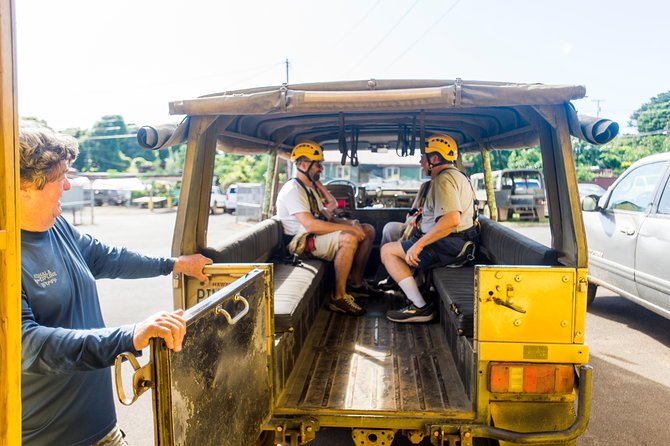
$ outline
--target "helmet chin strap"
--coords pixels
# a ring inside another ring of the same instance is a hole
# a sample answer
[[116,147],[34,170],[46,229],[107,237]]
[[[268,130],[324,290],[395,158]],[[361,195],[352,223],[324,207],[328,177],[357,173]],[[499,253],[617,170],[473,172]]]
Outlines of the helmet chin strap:
[[312,184],[314,184],[314,181],[309,173],[309,171],[315,163],[316,161],[311,160],[310,163],[309,167],[305,171],[301,170],[296,164],[296,169],[301,173],[307,177]]

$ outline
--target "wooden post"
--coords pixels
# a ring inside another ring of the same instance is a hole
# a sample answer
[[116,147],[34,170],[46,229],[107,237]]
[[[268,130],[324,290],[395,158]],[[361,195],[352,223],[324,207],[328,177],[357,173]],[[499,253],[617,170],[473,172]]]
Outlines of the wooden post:
[[273,148],[273,149],[268,160],[268,164],[267,175],[265,181],[265,194],[261,217],[261,220],[267,219],[270,215],[271,207],[274,197],[274,192],[276,181],[278,159],[277,152],[278,148]]
[[489,149],[482,147],[481,150],[482,162],[482,166],[486,190],[487,201],[487,205],[489,209],[490,217],[493,221],[498,221],[497,208],[491,175],[491,167]]
[[17,98],[15,62],[16,48],[15,44],[14,15],[14,0],[0,0],[0,159],[0,250],[0,443],[8,445],[21,445],[21,359],[20,230],[18,202],[19,176]]

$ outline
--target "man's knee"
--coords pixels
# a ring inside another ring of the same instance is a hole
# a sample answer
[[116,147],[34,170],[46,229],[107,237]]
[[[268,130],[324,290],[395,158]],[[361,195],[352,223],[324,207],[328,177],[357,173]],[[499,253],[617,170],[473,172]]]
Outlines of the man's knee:
[[392,242],[382,245],[380,254],[382,263],[386,264],[391,258],[400,258],[404,257],[404,251],[400,242]]
[[339,238],[339,249],[352,250],[356,250],[358,246],[358,241],[355,235],[351,233],[347,232],[341,232]]
[[366,236],[366,240],[367,239],[374,241],[375,236],[376,232],[373,226],[369,224],[365,223],[364,222],[361,226]]

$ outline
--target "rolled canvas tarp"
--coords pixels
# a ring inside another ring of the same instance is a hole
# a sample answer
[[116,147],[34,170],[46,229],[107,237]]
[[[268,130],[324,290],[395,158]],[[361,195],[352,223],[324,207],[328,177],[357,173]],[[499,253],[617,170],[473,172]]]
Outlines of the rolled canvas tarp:
[[187,117],[178,124],[176,123],[165,124],[156,126],[143,126],[138,130],[137,139],[140,146],[147,149],[155,150],[183,143],[186,139],[188,130],[189,118]]
[[592,144],[601,145],[610,141],[617,136],[619,129],[619,125],[614,121],[608,119],[579,114],[572,104],[568,104],[568,116],[570,132],[574,136]]

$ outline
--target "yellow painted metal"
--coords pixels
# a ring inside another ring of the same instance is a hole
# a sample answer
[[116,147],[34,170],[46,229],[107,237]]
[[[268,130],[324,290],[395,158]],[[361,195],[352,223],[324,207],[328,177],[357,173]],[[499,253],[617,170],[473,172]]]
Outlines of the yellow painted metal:
[[561,363],[584,364],[588,363],[589,355],[589,350],[588,346],[580,344],[551,344],[529,343],[481,342],[479,345],[479,355],[480,361],[498,361],[521,362],[554,363]]
[[15,58],[16,54],[14,20],[14,0],[0,0],[0,152],[2,159],[0,166],[0,273],[0,443],[10,445],[21,444],[21,407],[20,368],[21,362],[20,263],[20,227],[18,217],[17,201],[19,178],[17,100]]
[[575,341],[575,336],[578,332],[583,343],[584,320],[576,318],[575,305],[577,281],[577,270],[569,268],[529,267],[512,267],[497,266],[478,268],[476,280],[477,290],[477,298],[476,339],[480,342],[502,342],[571,344]]
[[[534,403],[505,401],[507,402],[491,402],[491,409],[492,416],[496,427],[517,432],[531,432],[554,431],[566,429],[572,425],[576,418],[573,402],[560,402],[550,403],[540,402]],[[550,444],[566,446],[575,444],[575,440],[567,442],[555,443]],[[501,441],[499,445],[512,445],[516,443]]]

